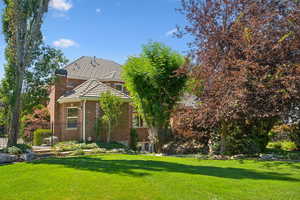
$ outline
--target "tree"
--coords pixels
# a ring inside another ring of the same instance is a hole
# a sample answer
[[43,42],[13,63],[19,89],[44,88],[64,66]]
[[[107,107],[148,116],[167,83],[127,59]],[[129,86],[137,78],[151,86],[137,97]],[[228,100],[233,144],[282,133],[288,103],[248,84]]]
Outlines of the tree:
[[9,72],[11,76],[8,79],[12,92],[8,102],[10,107],[10,118],[9,135],[8,146],[16,145],[19,132],[20,124],[21,100],[21,94],[23,87],[23,83],[26,70],[32,63],[36,51],[42,42],[41,26],[43,21],[43,15],[47,12],[49,0],[4,0],[5,6],[4,14],[2,18],[3,26],[3,30],[7,44],[6,52],[7,66]]
[[99,100],[100,106],[100,108],[103,113],[102,117],[102,121],[107,125],[107,129],[106,142],[110,142],[111,138],[111,133],[112,129],[116,127],[122,113],[121,109],[123,104],[122,99],[119,97],[114,95],[109,91],[102,94],[101,95]]
[[268,140],[267,134],[277,120],[291,112],[300,103],[300,51],[300,2],[291,0],[283,1],[268,0],[264,1],[224,0],[207,0],[203,1],[191,0],[182,0],[182,6],[181,11],[190,23],[185,28],[185,33],[191,34],[194,38],[191,54],[199,64],[194,68],[191,76],[203,85],[200,96],[201,104],[198,109],[186,112],[182,117],[183,124],[187,127],[199,130],[209,130],[221,136],[221,151],[225,153],[226,139],[232,133],[238,133],[239,137],[246,138],[245,144],[249,144],[252,137],[259,141],[258,150],[262,152]]
[[23,139],[28,142],[31,142],[32,140],[32,135],[35,130],[40,129],[49,129],[50,127],[50,115],[48,110],[45,106],[41,105],[36,105],[38,106],[35,106],[33,110],[34,110],[32,114],[28,114],[23,116],[22,118],[22,122],[24,125]]
[[149,140],[155,145],[156,151],[161,151],[163,132],[169,125],[170,114],[174,106],[178,100],[181,92],[185,84],[186,78],[185,74],[178,74],[177,71],[184,62],[184,58],[180,55],[164,45],[156,42],[151,42],[143,47],[143,50],[140,56],[130,57],[123,67],[123,72],[122,76],[126,87],[129,91],[135,105],[146,121],[149,128]]
[[29,114],[33,112],[33,108],[41,104],[45,105],[49,98],[49,86],[54,84],[56,76],[55,75],[55,71],[63,67],[69,61],[65,57],[62,51],[48,46],[41,46],[38,51],[36,57],[33,61],[32,65],[28,67],[25,73],[23,90],[22,93],[22,114]]

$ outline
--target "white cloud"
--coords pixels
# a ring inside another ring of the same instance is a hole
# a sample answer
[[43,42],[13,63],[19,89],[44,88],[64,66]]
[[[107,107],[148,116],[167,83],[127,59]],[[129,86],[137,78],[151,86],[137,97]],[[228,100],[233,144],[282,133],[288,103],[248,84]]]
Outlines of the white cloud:
[[62,11],[67,11],[72,8],[73,5],[72,5],[71,1],[67,0],[51,0],[49,4],[50,7],[57,10]]
[[74,41],[69,39],[66,39],[62,38],[58,40],[53,42],[53,44],[55,47],[66,48],[74,46],[78,46],[76,47],[80,46]]
[[166,32],[165,34],[167,37],[172,36],[176,33],[177,33],[177,28],[173,28],[175,29],[172,29]]
[[101,9],[99,8],[97,8],[96,11],[97,13],[101,13]]

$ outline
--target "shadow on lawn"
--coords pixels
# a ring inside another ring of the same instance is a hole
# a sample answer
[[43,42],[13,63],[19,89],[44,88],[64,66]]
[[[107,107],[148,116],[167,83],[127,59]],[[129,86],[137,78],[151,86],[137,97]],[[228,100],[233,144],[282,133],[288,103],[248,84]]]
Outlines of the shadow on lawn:
[[52,158],[35,161],[30,164],[47,164],[62,165],[66,167],[82,170],[86,170],[105,173],[127,175],[140,177],[144,176],[151,175],[150,172],[172,172],[189,174],[202,175],[226,178],[237,179],[244,179],[244,178],[257,180],[262,179],[290,181],[300,181],[299,179],[292,178],[286,176],[291,175],[286,173],[266,172],[259,172],[252,170],[248,169],[236,168],[226,168],[210,166],[197,166],[168,162],[164,161],[142,160],[104,160],[99,157],[71,157],[67,158]]

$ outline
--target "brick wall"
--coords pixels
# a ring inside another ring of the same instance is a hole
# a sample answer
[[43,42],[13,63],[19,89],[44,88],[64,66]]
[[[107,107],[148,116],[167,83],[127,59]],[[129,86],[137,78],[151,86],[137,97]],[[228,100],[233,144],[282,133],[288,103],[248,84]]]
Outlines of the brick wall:
[[[86,138],[90,137],[94,140],[99,139],[102,141],[106,141],[106,133],[100,132],[101,133],[96,133],[95,124],[96,124],[96,120],[102,115],[101,110],[98,109],[99,105],[98,102],[95,102],[89,101],[87,102],[86,103]],[[131,122],[131,112],[130,108],[129,103],[124,103],[122,107],[122,113],[117,126],[112,130],[111,137],[111,141],[128,141],[130,136]],[[99,110],[98,114],[100,115],[97,118],[97,109]]]
[[[55,85],[51,87],[49,95],[50,99],[48,107],[50,114],[50,120],[53,127],[54,135],[58,137],[60,141],[75,140],[82,140],[82,123],[83,119],[82,112],[82,102],[72,103],[68,103],[60,104],[56,101],[67,91],[73,89],[84,82],[86,80],[73,79],[69,79],[62,76],[58,76]],[[113,129],[111,137],[111,141],[128,141],[130,138],[130,134],[132,118],[132,109],[128,102],[123,104],[122,111],[122,115],[120,119],[119,123],[117,127]],[[86,140],[89,136],[95,141],[97,136],[95,126],[97,115],[97,107],[99,107],[98,102],[94,101],[87,101],[86,104]],[[66,108],[75,106],[79,108],[78,128],[75,130],[70,130],[66,129]],[[140,140],[144,141],[147,136],[147,129],[138,129],[138,132]],[[115,83],[123,83],[121,82],[110,81],[112,82],[103,82],[110,86],[114,86]],[[103,135],[99,138],[103,141],[107,140],[106,139],[105,135],[101,134]],[[98,114],[101,115],[101,110],[100,112],[98,108]]]
[[149,141],[148,136],[148,128],[136,128],[138,137],[138,141],[141,142],[145,142]]

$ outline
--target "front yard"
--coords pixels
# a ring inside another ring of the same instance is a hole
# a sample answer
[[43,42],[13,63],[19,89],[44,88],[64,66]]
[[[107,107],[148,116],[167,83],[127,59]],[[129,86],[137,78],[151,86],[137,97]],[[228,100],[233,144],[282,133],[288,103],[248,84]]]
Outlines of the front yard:
[[95,156],[85,156],[61,158],[50,158],[29,163],[22,163],[0,166],[0,199],[6,200],[15,199],[20,200],[35,199],[39,200],[53,199],[57,200],[74,199],[137,200],[135,199],[152,200],[160,199],[165,200],[184,200],[193,199],[198,200],[249,199],[270,199],[274,200],[279,199],[289,200],[300,199],[300,163],[290,162],[268,162],[252,160],[199,160],[191,158],[160,157],[133,155],[99,155]]

